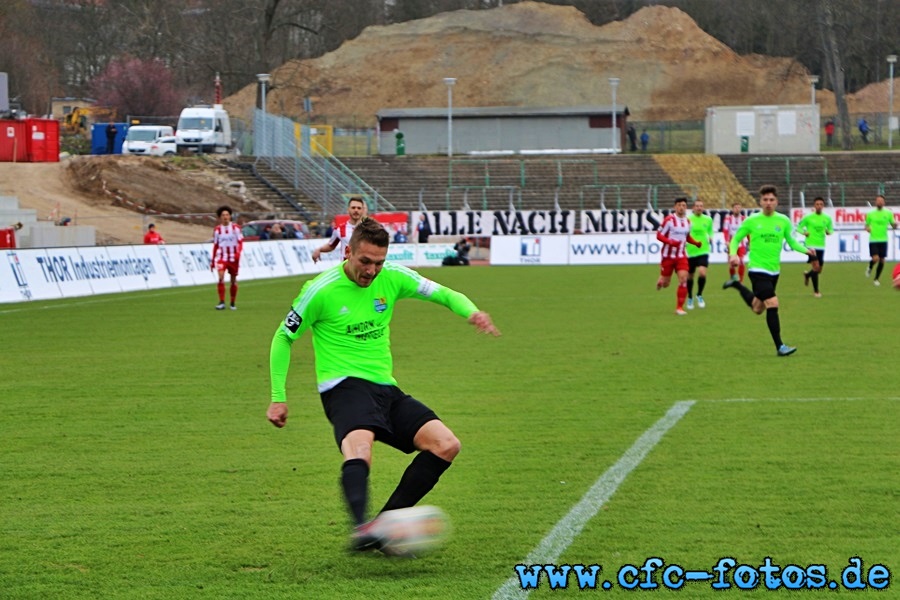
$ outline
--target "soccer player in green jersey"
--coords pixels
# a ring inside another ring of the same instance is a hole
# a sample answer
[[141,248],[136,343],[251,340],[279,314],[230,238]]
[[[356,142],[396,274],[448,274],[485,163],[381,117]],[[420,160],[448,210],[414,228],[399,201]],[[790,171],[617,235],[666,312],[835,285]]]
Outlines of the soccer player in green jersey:
[[711,217],[704,213],[704,203],[698,199],[693,202],[692,213],[687,217],[691,224],[690,236],[701,243],[699,247],[689,244],[685,246],[689,266],[687,284],[688,296],[686,306],[688,310],[693,309],[693,297],[694,275],[697,272],[697,306],[702,309],[705,305],[703,294],[706,282],[707,269],[709,262],[710,244],[713,234],[713,222]]
[[831,217],[823,212],[825,204],[823,197],[815,197],[814,202],[814,212],[804,216],[797,224],[797,230],[806,236],[805,245],[809,248],[815,250],[816,257],[809,256],[810,269],[804,272],[804,282],[807,286],[812,279],[815,297],[821,297],[819,286],[819,276],[823,269],[827,235],[831,235],[834,231]]
[[890,210],[885,209],[885,199],[883,195],[878,195],[875,199],[876,208],[868,213],[865,220],[865,229],[869,234],[870,261],[866,273],[866,277],[870,276],[872,267],[878,262],[874,280],[874,286],[880,286],[879,278],[883,270],[888,247],[888,226],[895,230],[897,226],[894,215]]
[[433,488],[460,450],[460,441],[432,410],[399,388],[393,374],[390,347],[390,321],[398,300],[412,298],[441,304],[468,321],[481,333],[500,335],[488,314],[479,310],[467,296],[436,283],[407,268],[386,261],[390,235],[376,220],[365,218],[355,228],[349,242],[349,258],[305,283],[273,338],[270,351],[271,400],[266,418],[278,428],[285,426],[287,418],[286,383],[292,344],[307,329],[311,330],[318,389],[326,416],[333,426],[335,440],[343,456],[340,482],[355,527],[351,537],[351,549],[359,551],[381,548],[382,541],[375,532],[374,521],[367,522],[368,482],[374,441],[380,441],[406,453],[418,452],[408,467],[381,512],[413,506]]
[[752,291],[733,279],[728,280],[722,288],[736,288],[746,303],[754,313],[761,314],[765,309],[767,324],[779,357],[796,353],[796,348],[784,344],[781,338],[776,289],[780,271],[782,245],[785,241],[795,251],[815,256],[815,251],[807,248],[795,240],[792,234],[793,229],[791,221],[787,216],[776,212],[778,202],[776,186],[767,185],[760,187],[759,200],[762,211],[747,217],[732,237],[729,247],[729,263],[736,267],[741,262],[737,252],[741,242],[746,236],[750,238],[750,259],[747,272],[752,285]]

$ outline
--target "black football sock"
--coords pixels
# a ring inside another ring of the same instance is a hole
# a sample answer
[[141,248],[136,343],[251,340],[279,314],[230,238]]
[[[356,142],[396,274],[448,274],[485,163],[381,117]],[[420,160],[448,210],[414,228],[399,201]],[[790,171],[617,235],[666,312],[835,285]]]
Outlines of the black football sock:
[[693,278],[688,278],[686,283],[687,287],[687,297],[691,299],[693,298],[693,290],[694,282]]
[[697,290],[697,295],[702,297],[706,282],[706,277],[704,276],[699,276],[697,280],[698,285]]
[[451,463],[427,451],[421,451],[413,460],[407,468],[396,488],[380,512],[413,506],[420,500],[434,487],[443,473],[450,467]]
[[814,291],[815,293],[819,293],[819,274],[813,271],[810,275],[811,280],[813,284]]
[[780,348],[783,343],[780,334],[780,320],[778,314],[778,307],[773,308],[768,308],[766,311],[766,318],[768,327],[773,340],[777,349]]
[[344,462],[342,466],[341,483],[346,500],[354,522],[358,526],[366,522],[365,516],[368,497],[368,483],[369,467],[364,459],[351,459]]
[[879,261],[876,269],[875,278],[873,278],[877,281],[879,279],[884,267],[884,263],[883,261]]
[[745,286],[739,282],[732,282],[734,283],[730,286],[737,290],[747,305],[752,308],[752,304],[754,297],[753,292]]
[[869,270],[871,270],[875,263],[875,261],[874,260],[870,260],[868,267]]

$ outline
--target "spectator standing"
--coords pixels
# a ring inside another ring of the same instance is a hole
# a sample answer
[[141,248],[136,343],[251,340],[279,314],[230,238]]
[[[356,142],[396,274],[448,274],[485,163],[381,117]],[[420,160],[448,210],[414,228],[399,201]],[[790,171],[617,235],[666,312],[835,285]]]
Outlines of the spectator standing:
[[637,147],[637,136],[636,131],[633,125],[629,125],[627,131],[627,135],[629,140],[630,146],[630,152],[636,152],[638,148]]
[[105,130],[107,142],[106,149],[106,154],[113,154],[115,149],[115,142],[118,132],[118,130],[114,122],[110,120]]
[[423,213],[419,215],[419,222],[416,227],[418,239],[418,243],[427,243],[429,238],[432,233],[430,226],[425,214]]
[[858,122],[858,127],[864,144],[868,144],[868,140],[869,126],[866,119],[863,117],[861,117]]
[[825,124],[824,129],[826,136],[826,144],[829,148],[833,146],[833,139],[835,128],[835,124],[833,120],[829,119]]
[[148,230],[144,237],[144,244],[164,244],[165,241],[160,234],[156,231],[155,224],[152,223],[148,225]]
[[398,229],[395,233],[393,239],[394,243],[407,243],[407,237],[402,229]]
[[640,137],[641,151],[646,152],[648,147],[649,139],[649,135],[645,128]]

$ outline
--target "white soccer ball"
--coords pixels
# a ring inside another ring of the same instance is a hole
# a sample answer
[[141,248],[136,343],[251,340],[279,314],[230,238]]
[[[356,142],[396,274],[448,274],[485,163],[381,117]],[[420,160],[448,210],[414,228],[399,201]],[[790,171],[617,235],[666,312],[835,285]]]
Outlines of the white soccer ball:
[[419,556],[439,547],[449,532],[449,521],[446,514],[438,507],[425,505],[387,511],[380,514],[375,521],[376,532],[384,541],[381,549],[386,554],[394,556]]

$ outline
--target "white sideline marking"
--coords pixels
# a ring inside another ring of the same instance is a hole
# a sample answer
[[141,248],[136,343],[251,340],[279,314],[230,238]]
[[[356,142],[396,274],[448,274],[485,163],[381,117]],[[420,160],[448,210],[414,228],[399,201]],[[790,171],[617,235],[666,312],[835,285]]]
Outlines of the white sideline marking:
[[[695,401],[679,401],[663,417],[641,435],[616,463],[607,470],[592,486],[581,499],[554,527],[529,555],[519,564],[547,564],[554,563],[580,533],[586,524],[612,496],[623,481],[635,469],[662,438],[687,412],[694,405]],[[493,600],[501,600],[509,598],[526,598],[532,590],[523,590],[520,585],[518,575],[508,579],[493,595]]]

